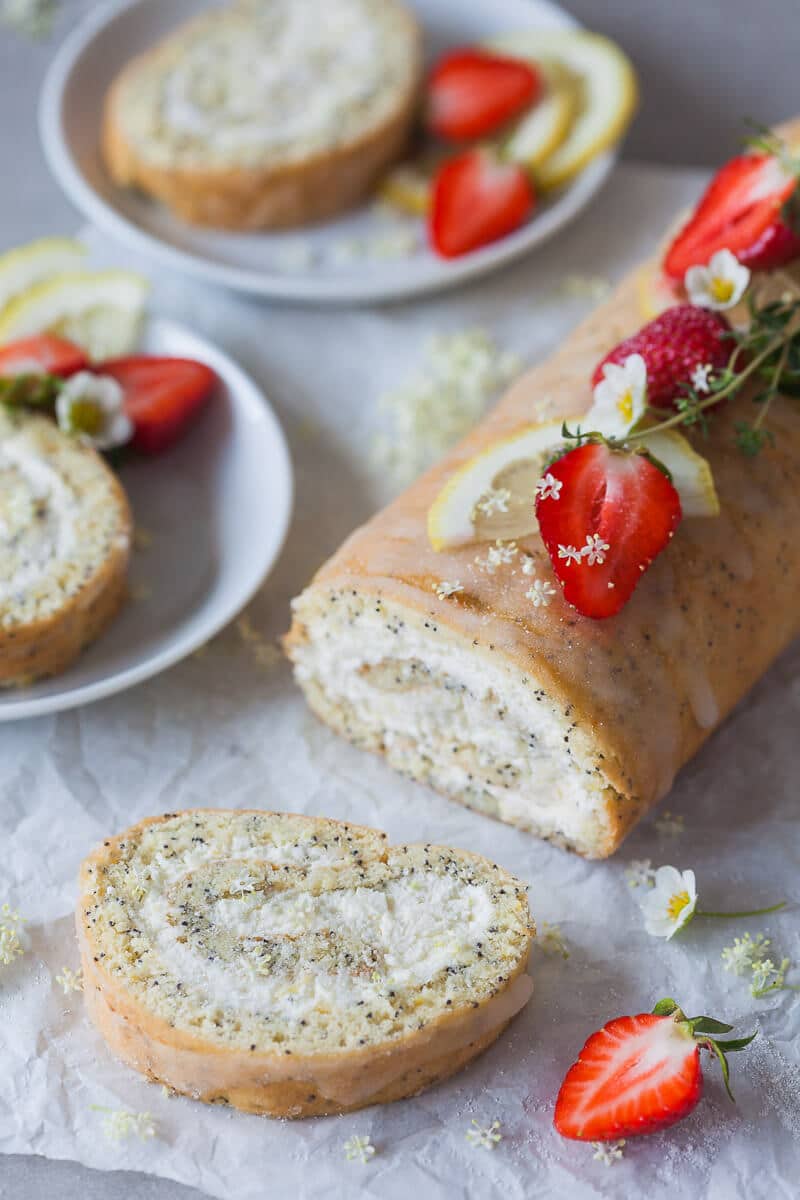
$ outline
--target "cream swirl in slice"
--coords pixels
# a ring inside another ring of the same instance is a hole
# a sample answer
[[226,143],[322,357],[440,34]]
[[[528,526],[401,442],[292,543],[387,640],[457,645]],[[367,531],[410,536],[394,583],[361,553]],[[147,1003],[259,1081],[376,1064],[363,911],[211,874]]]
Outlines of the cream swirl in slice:
[[33,448],[23,432],[0,444],[0,602],[24,598],[25,594],[47,580],[59,563],[68,559],[75,549],[77,508],[74,493],[55,468]]
[[366,19],[362,0],[327,0],[324,16],[310,0],[272,0],[251,30],[236,25],[225,29],[215,42],[199,42],[190,47],[164,83],[164,120],[176,133],[204,138],[222,151],[290,143],[331,132],[347,110],[366,101],[380,83],[382,63],[373,30]]

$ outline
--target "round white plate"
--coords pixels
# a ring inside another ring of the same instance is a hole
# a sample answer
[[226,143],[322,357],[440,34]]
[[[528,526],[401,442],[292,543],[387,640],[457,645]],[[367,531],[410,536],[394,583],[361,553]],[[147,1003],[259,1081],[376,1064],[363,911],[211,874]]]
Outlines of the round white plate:
[[220,376],[220,387],[184,441],[162,456],[129,462],[120,472],[138,526],[153,535],[147,550],[133,555],[130,577],[134,596],[108,630],[64,673],[21,690],[0,691],[0,721],[9,721],[74,707],[121,691],[166,669],[198,648],[237,615],[257,590],[280,553],[291,516],[293,487],[290,457],[280,424],[259,388],[228,356],[183,326],[156,317],[147,324],[141,346],[144,353],[194,358],[208,363]]
[[[442,289],[485,273],[524,254],[551,237],[585,207],[606,178],[616,156],[609,151],[594,160],[571,184],[543,203],[531,220],[507,238],[455,260],[441,260],[426,245],[423,221],[398,217],[389,226],[374,203],[333,222],[292,233],[233,234],[196,229],[179,221],[164,208],[136,192],[115,188],[104,167],[99,150],[103,99],[112,80],[128,60],[209,4],[196,0],[125,0],[101,6],[74,30],[55,57],[46,79],[40,106],[40,128],[45,154],[57,179],[72,201],[92,222],[126,244],[160,262],[208,281],[252,294],[311,302],[361,302],[397,299]],[[410,0],[425,28],[428,54],[433,57],[449,46],[473,42],[509,30],[535,27],[574,27],[576,22],[549,0]],[[405,239],[409,231],[417,244],[412,254],[397,256],[396,227]]]

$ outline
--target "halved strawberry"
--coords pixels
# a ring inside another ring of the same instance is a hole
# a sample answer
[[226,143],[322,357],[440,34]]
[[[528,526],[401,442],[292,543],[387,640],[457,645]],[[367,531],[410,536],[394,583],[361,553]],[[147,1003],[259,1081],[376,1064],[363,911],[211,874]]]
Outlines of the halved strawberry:
[[535,207],[535,193],[529,177],[523,168],[515,164],[502,162],[487,149],[469,150],[444,163],[435,176],[429,218],[429,234],[434,249],[444,257],[457,257],[503,237],[524,223]]
[[0,376],[5,377],[38,372],[65,378],[87,367],[88,360],[84,350],[66,339],[50,334],[41,334],[14,341],[0,348]]
[[428,82],[427,123],[432,133],[442,138],[459,141],[475,139],[492,133],[522,112],[538,98],[542,89],[542,78],[537,69],[529,62],[477,49],[466,48],[447,53],[433,68]]
[[123,387],[125,411],[135,425],[131,446],[145,454],[155,454],[165,450],[179,439],[209,396],[218,380],[215,372],[205,364],[191,360],[150,356],[135,356],[99,363],[95,369],[98,374],[112,376]]
[[678,492],[664,473],[642,454],[613,450],[603,443],[587,443],[572,450],[548,467],[549,474],[562,483],[561,489],[550,489],[536,500],[536,512],[542,538],[567,601],[584,616],[602,619],[617,614],[629,599],[644,572],[671,539],[682,517]]
[[[713,178],[692,216],[673,241],[664,259],[664,272],[672,278],[682,280],[688,267],[707,264],[716,251],[727,248],[743,263],[753,269],[773,267],[796,257],[800,250],[800,242],[777,231],[784,224],[782,208],[797,189],[798,176],[784,166],[776,156],[765,154],[749,154],[736,157],[723,166]],[[791,234],[794,229],[785,226]]]
[[598,364],[593,375],[592,384],[596,385],[603,377],[603,368],[607,362],[622,364],[631,354],[641,354],[647,367],[647,403],[653,407],[669,407],[679,396],[687,394],[694,370],[699,366],[708,365],[715,369],[725,366],[733,350],[733,343],[726,335],[730,328],[725,318],[718,313],[689,304],[680,304],[669,308],[611,350]]
[[616,1018],[591,1035],[564,1079],[555,1105],[554,1124],[561,1136],[579,1140],[602,1141],[651,1133],[674,1124],[692,1111],[702,1096],[703,1078],[700,1063],[700,1048],[715,1052],[722,1068],[725,1085],[731,1098],[727,1054],[745,1048],[756,1036],[722,1041],[709,1035],[729,1032],[733,1026],[705,1016],[687,1018],[672,998],[658,1002],[653,1012]]

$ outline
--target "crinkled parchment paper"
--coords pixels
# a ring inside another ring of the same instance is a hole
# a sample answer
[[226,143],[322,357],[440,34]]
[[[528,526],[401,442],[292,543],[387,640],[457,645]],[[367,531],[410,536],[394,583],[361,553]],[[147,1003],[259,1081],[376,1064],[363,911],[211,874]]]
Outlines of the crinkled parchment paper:
[[[765,929],[782,952],[798,960],[797,903],[778,916],[728,924],[698,921],[670,945],[647,938],[624,869],[632,857],[695,867],[706,908],[751,907],[798,893],[797,750],[800,704],[797,651],[786,654],[680,778],[666,806],[684,818],[685,832],[670,837],[647,820],[611,862],[589,864],[449,803],[339,741],[309,716],[284,664],[269,670],[234,625],[200,654],[141,687],[83,710],[0,728],[0,894],[27,918],[28,952],[0,974],[0,1150],[76,1159],[93,1167],[138,1169],[190,1183],[227,1200],[267,1197],[504,1200],[647,1195],[678,1200],[796,1197],[800,1159],[800,998],[789,991],[754,1001],[746,982],[722,971],[721,948],[746,929]],[[168,1096],[113,1061],[84,1017],[80,995],[64,995],[53,979],[63,966],[78,966],[71,916],[78,862],[97,841],[149,813],[207,804],[296,810],[373,824],[397,840],[430,840],[485,852],[529,882],[533,915],[561,927],[570,958],[533,952],[534,999],[499,1043],[462,1074],[416,1099],[343,1117],[296,1123],[269,1121]],[[620,169],[584,220],[527,261],[459,294],[375,311],[311,310],[252,304],[153,271],[156,307],[210,334],[252,371],[277,407],[291,440],[297,476],[297,510],[282,561],[249,611],[252,627],[269,639],[286,629],[289,599],[328,552],[385,497],[385,486],[369,459],[369,446],[380,424],[375,397],[406,379],[428,334],[480,324],[531,362],[548,351],[589,306],[561,284],[570,273],[616,277],[648,251],[673,214],[697,194],[697,174],[628,167]],[[561,1140],[552,1130],[552,1104],[563,1073],[592,1029],[614,1014],[644,1010],[668,993],[693,1012],[709,1011],[761,1036],[734,1064],[737,1106],[730,1104],[710,1063],[705,1100],[693,1116],[669,1133],[629,1143],[624,1158],[609,1168],[594,1160],[591,1147]],[[111,1144],[94,1105],[153,1113],[157,1137]],[[483,1126],[499,1119],[503,1139],[494,1151],[471,1147],[464,1136],[473,1118]],[[343,1142],[354,1134],[370,1136],[377,1153],[367,1165],[344,1160]],[[130,257],[91,236],[101,258],[128,263]],[[153,586],[145,549],[137,556],[136,576]]]

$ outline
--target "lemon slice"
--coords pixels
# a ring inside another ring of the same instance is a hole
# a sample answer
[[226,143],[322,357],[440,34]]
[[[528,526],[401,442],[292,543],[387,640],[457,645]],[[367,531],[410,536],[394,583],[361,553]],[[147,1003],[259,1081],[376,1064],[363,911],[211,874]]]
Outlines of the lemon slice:
[[80,269],[86,254],[85,248],[70,238],[50,237],[36,240],[0,255],[0,314],[15,297],[29,288],[53,275]]
[[428,514],[428,533],[431,544],[436,551],[481,541],[512,540],[535,532],[538,527],[535,515],[535,489],[548,459],[563,442],[560,420],[528,427],[508,438],[495,442],[461,467],[452,475],[432,504]]
[[[438,551],[470,544],[498,540],[515,540],[535,533],[538,528],[535,512],[536,486],[548,463],[564,443],[561,420],[527,427],[516,434],[493,443],[478,455],[461,466],[450,478],[432,504],[428,514],[428,534],[432,547]],[[669,471],[680,496],[684,517],[718,516],[719,504],[709,463],[692,448],[685,436],[673,430],[665,430],[644,439],[644,445]],[[574,426],[581,418],[567,418],[568,425]]]
[[663,430],[651,434],[644,439],[647,449],[670,473],[674,485],[680,496],[683,516],[693,518],[719,516],[720,506],[710,466],[707,460],[697,453],[686,438],[675,430]]
[[492,45],[507,54],[539,61],[551,58],[559,60],[580,82],[579,110],[565,139],[537,169],[536,180],[545,191],[565,183],[622,136],[634,113],[638,95],[636,75],[630,60],[615,43],[601,35],[581,31],[541,29],[508,34],[493,40]]
[[545,160],[551,156],[567,137],[580,105],[581,87],[580,80],[559,59],[537,59],[536,64],[544,77],[545,85],[544,95],[518,123],[506,141],[503,149],[506,157],[535,171]]
[[0,345],[24,337],[46,332],[56,333],[84,347],[92,360],[114,357],[127,353],[136,344],[148,286],[143,278],[131,272],[111,270],[98,272],[71,271],[60,274],[34,285],[15,297],[0,313]]
[[382,180],[378,189],[378,196],[386,203],[406,214],[414,216],[426,216],[430,203],[432,172],[421,163],[410,162],[400,164],[392,169]]
[[636,279],[636,290],[638,307],[643,320],[650,321],[672,306],[686,302],[685,291],[680,284],[664,275],[656,266],[649,264],[639,270]]

